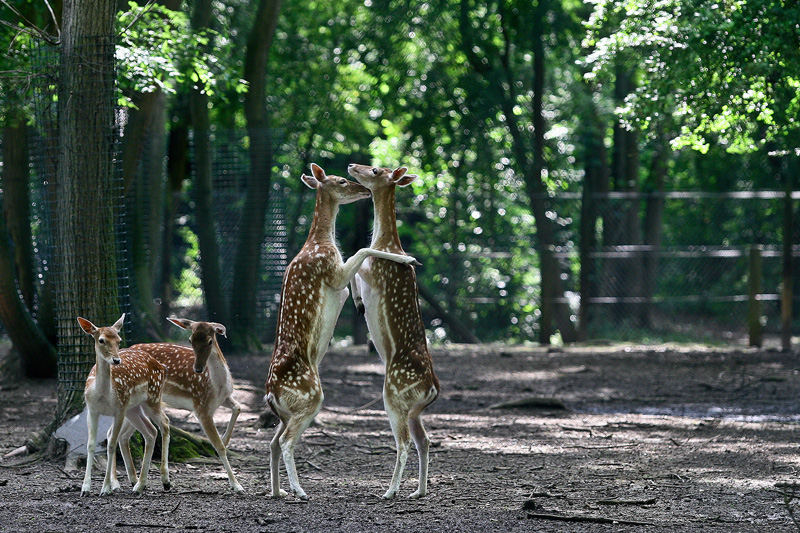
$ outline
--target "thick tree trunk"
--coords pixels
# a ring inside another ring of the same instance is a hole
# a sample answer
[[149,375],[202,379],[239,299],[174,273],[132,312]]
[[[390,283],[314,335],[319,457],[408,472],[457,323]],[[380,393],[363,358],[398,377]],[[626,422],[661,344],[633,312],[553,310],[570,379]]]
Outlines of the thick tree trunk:
[[266,102],[266,70],[268,57],[277,23],[281,0],[260,0],[255,18],[247,43],[244,72],[244,78],[249,84],[245,100],[245,113],[250,144],[250,172],[248,176],[246,199],[241,218],[240,237],[235,258],[231,310],[232,320],[230,325],[231,339],[234,347],[243,350],[260,348],[260,341],[254,334],[257,318],[256,298],[259,274],[261,270],[261,248],[265,233],[265,219],[271,182],[272,146]]
[[[114,217],[118,194],[114,189],[112,161],[114,110],[114,51],[113,32],[116,2],[109,0],[68,0],[64,2],[61,56],[61,79],[58,102],[59,112],[58,168],[55,186],[55,258],[57,271],[57,327],[59,335],[59,365],[70,365],[70,376],[86,376],[95,358],[75,324],[75,316],[80,315],[89,317],[98,324],[110,324],[119,317],[117,262]],[[66,380],[59,379],[59,414],[63,415],[80,404],[82,395]]]
[[[196,227],[200,257],[201,281],[209,320],[227,324],[227,310],[223,292],[219,248],[212,205],[213,198],[211,149],[210,144],[210,122],[208,106],[208,97],[200,87],[194,87],[189,96],[191,117],[194,135],[194,182]],[[198,0],[194,5],[192,16],[192,28],[197,31],[209,28],[211,20],[211,0]]]

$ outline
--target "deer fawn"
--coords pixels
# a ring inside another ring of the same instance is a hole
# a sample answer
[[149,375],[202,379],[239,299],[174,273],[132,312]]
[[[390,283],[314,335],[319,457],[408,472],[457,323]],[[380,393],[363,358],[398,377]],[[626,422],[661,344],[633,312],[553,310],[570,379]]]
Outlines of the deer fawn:
[[165,367],[146,353],[134,348],[119,350],[120,334],[125,314],[112,326],[99,328],[81,316],[77,318],[80,327],[94,338],[96,362],[87,379],[84,396],[88,412],[87,464],[81,492],[82,497],[90,493],[98,419],[99,415],[108,415],[114,417],[114,422],[108,433],[107,464],[101,495],[107,495],[120,487],[115,475],[116,461],[116,448],[124,421],[128,420],[132,432],[134,427],[141,432],[146,442],[140,475],[132,491],[142,493],[145,489],[157,432],[150,419],[158,420],[162,435],[161,479],[165,490],[170,488],[168,467],[169,421],[162,409],[161,401],[167,372]]
[[[166,380],[162,400],[170,407],[194,412],[208,438],[218,455],[227,473],[231,487],[237,493],[242,493],[243,489],[230,466],[226,449],[231,437],[234,425],[241,411],[241,405],[232,398],[233,382],[228,366],[217,341],[216,334],[225,335],[227,329],[222,324],[194,321],[178,318],[167,318],[171,323],[192,332],[190,338],[193,348],[167,343],[151,343],[135,345],[131,348],[148,354],[166,367]],[[126,424],[121,439],[121,449],[129,480],[135,480],[128,441],[134,429]],[[220,405],[230,408],[232,413],[224,435],[220,437],[212,417]]]
[[[410,445],[409,437],[413,438],[419,457],[419,487],[410,497],[419,498],[427,494],[427,475],[429,456],[429,440],[421,419],[421,412],[437,398],[439,391],[439,382],[434,372],[419,308],[414,267],[371,258],[362,265],[352,284],[354,302],[359,312],[365,313],[366,323],[374,344],[385,365],[385,378],[383,392],[384,403],[397,446],[396,464],[390,486],[383,498],[393,498],[399,489]],[[393,169],[350,164],[347,172],[371,191],[374,205],[374,224],[371,248],[399,254],[404,254],[396,227],[395,188],[409,185],[416,177],[403,168]]]
[[320,409],[323,399],[318,367],[330,342],[337,319],[349,293],[347,286],[365,259],[370,256],[379,257],[405,264],[415,262],[414,258],[400,254],[388,253],[367,248],[360,250],[345,263],[335,243],[335,221],[340,204],[345,204],[369,197],[369,190],[359,184],[338,176],[327,176],[320,166],[311,164],[312,176],[302,175],[301,180],[309,187],[317,190],[313,222],[307,239],[301,250],[288,266],[283,281],[275,344],[266,385],[267,402],[280,421],[271,445],[271,480],[273,497],[286,496],[279,483],[279,461],[282,453],[291,489],[298,498],[307,499],[306,494],[300,486],[294,461],[294,448],[302,433],[306,429]]

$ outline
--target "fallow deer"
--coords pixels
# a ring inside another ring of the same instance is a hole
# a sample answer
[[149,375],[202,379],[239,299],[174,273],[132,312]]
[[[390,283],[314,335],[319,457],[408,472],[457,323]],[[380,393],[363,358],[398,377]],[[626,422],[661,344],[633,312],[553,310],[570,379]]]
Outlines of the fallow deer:
[[[151,343],[134,345],[130,348],[147,353],[166,367],[167,372],[163,400],[168,406],[193,412],[219,457],[228,476],[233,492],[242,493],[243,489],[232,470],[227,455],[227,448],[236,421],[241,411],[241,405],[232,398],[233,380],[226,361],[217,341],[216,335],[226,335],[226,328],[222,324],[192,321],[187,319],[169,317],[168,321],[191,332],[190,341],[193,348],[169,343]],[[129,439],[134,429],[126,424],[119,442],[129,480],[135,483],[135,472],[132,468]],[[212,418],[219,406],[229,407],[232,412],[224,434],[221,438]]]
[[[363,264],[355,277],[352,285],[354,301],[358,310],[364,313],[369,332],[379,355],[385,364],[385,377],[383,391],[384,404],[396,442],[397,454],[393,477],[384,498],[393,498],[398,492],[410,445],[410,436],[414,441],[419,457],[419,488],[409,496],[417,499],[427,494],[427,485],[429,454],[429,440],[421,418],[421,412],[439,396],[439,382],[434,372],[419,308],[415,270],[411,265],[401,265],[371,257]],[[394,169],[349,164],[347,173],[371,191],[374,208],[374,224],[371,248],[399,254],[403,252],[396,226],[395,188],[409,185],[417,177],[402,167]]]
[[120,336],[125,314],[111,327],[97,327],[88,320],[81,317],[77,318],[80,327],[94,339],[96,362],[87,379],[84,394],[88,415],[87,465],[81,492],[82,497],[90,493],[98,420],[99,415],[113,416],[114,422],[108,434],[107,465],[101,495],[107,495],[120,487],[113,473],[116,467],[116,449],[123,423],[127,420],[133,428],[138,429],[144,437],[145,447],[140,475],[132,491],[141,493],[145,490],[157,432],[149,418],[157,420],[162,433],[161,479],[165,490],[170,488],[168,465],[169,431],[169,421],[162,409],[161,401],[167,372],[165,367],[145,352],[132,348],[119,350]]
[[316,190],[314,217],[307,240],[300,251],[287,267],[283,281],[275,344],[266,385],[266,400],[280,421],[271,445],[271,481],[273,497],[286,496],[279,483],[279,462],[282,454],[291,489],[298,498],[308,499],[299,483],[294,460],[294,448],[299,438],[319,411],[323,398],[318,368],[330,342],[337,319],[349,292],[347,286],[367,256],[379,257],[404,264],[415,262],[413,257],[364,248],[344,263],[335,241],[335,223],[339,205],[370,197],[370,193],[365,187],[344,178],[326,174],[319,166],[311,164],[312,176],[302,175],[301,180],[309,187]]

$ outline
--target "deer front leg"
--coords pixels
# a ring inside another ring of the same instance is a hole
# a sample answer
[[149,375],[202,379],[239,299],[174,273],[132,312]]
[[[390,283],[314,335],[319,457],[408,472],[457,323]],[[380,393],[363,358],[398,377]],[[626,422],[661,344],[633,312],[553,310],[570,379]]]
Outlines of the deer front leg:
[[353,278],[350,283],[351,291],[352,298],[358,314],[363,315],[365,312],[365,308],[361,294],[359,286],[359,281],[360,277],[357,273]]
[[281,450],[280,439],[285,429],[285,424],[281,421],[270,444],[270,470],[271,478],[272,498],[281,498],[289,495],[286,491],[280,488],[280,481],[279,470],[281,454]]
[[[130,449],[130,439],[137,428],[126,418],[121,431],[119,439],[119,446],[125,467],[128,480],[131,486],[135,485],[138,480]],[[110,429],[109,431],[108,437],[110,440]],[[114,469],[111,474],[115,474]],[[114,475],[114,480],[116,480],[116,475]],[[112,481],[112,488],[114,484],[114,481]],[[119,484],[117,481],[117,487]]]
[[338,279],[334,279],[333,288],[339,290],[344,289],[352,280],[366,259],[371,256],[386,259],[403,264],[409,264],[418,263],[416,259],[412,256],[396,254],[377,250],[369,248],[362,248],[346,261],[340,270]]
[[106,470],[103,483],[101,490],[101,496],[107,495],[113,492],[111,482],[111,469],[114,468],[116,451],[119,436],[125,417],[124,411],[115,416],[114,424],[111,429],[111,437],[107,445],[107,459]]
[[230,396],[222,403],[222,405],[231,409],[232,410],[231,417],[229,421],[225,432],[222,438],[223,445],[227,448],[231,439],[234,425],[241,411],[241,405]]
[[86,470],[81,491],[81,496],[89,496],[91,485],[91,474],[93,466],[96,444],[96,435],[99,415],[87,407],[87,425],[88,429],[87,448],[87,455]]
[[243,493],[244,490],[238,481],[231,467],[228,459],[226,450],[215,426],[211,415],[207,413],[195,413],[198,419],[209,440],[217,453],[228,475],[230,484],[235,493]]

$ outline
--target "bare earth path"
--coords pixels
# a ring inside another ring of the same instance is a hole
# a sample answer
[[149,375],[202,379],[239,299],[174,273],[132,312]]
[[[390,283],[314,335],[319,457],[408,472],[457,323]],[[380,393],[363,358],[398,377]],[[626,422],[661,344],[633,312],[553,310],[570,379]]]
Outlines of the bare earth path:
[[[82,472],[65,472],[62,463],[39,461],[19,464],[20,458],[0,459],[0,531],[317,531],[798,531],[775,484],[799,482],[800,361],[798,355],[766,351],[721,351],[672,347],[658,349],[585,347],[551,352],[536,348],[492,346],[452,346],[433,353],[443,392],[425,418],[432,439],[430,495],[421,500],[381,501],[394,465],[393,439],[379,399],[383,371],[378,358],[362,349],[332,350],[321,364],[326,402],[315,423],[306,431],[296,454],[300,478],[311,501],[269,499],[269,442],[274,430],[259,423],[268,355],[229,358],[237,384],[236,398],[246,406],[234,433],[232,464],[248,494],[239,498],[231,493],[224,473],[216,458],[188,464],[171,463],[173,490],[163,493],[154,467],[146,496],[136,497],[127,492],[104,498],[79,496]],[[0,387],[0,457],[24,443],[27,437],[49,420],[55,403],[55,382],[14,382]],[[491,409],[492,404],[531,398],[559,399],[566,406]],[[406,496],[415,489],[417,461],[412,450],[401,495]],[[195,418],[171,410],[172,422],[185,429],[200,432]],[[103,473],[95,472],[93,489],[98,493]],[[217,418],[220,427],[229,414],[221,408]]]

